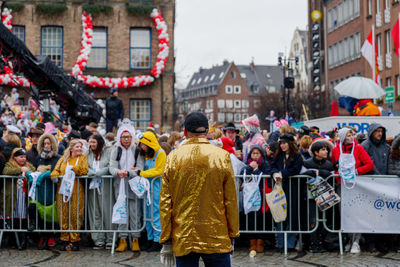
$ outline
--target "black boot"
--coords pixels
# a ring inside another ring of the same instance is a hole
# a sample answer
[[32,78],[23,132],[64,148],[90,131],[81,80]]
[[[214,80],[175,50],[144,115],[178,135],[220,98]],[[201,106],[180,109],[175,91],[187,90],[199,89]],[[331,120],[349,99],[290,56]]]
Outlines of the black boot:
[[27,235],[25,233],[21,233],[20,235],[19,233],[19,240],[20,244],[18,248],[20,250],[25,250],[27,247],[28,240],[27,239]]
[[148,252],[159,252],[161,250],[162,246],[161,244],[157,242],[153,242],[153,245],[145,251]]
[[36,204],[32,203],[30,203],[28,207],[28,212],[29,220],[28,231],[32,231],[36,229]]

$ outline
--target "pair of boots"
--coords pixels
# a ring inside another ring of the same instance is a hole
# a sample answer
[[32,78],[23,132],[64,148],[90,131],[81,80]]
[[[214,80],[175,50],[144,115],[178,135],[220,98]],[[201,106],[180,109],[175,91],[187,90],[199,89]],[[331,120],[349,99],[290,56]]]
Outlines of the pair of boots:
[[258,253],[260,253],[264,252],[264,241],[261,239],[251,239],[250,242],[250,246],[249,250],[250,252],[254,250],[255,251]]
[[[120,238],[118,246],[116,249],[117,252],[123,252],[127,250],[128,249],[128,245],[127,240],[126,238]],[[140,251],[139,242],[138,238],[133,238],[132,241],[131,250],[135,252],[136,252]]]

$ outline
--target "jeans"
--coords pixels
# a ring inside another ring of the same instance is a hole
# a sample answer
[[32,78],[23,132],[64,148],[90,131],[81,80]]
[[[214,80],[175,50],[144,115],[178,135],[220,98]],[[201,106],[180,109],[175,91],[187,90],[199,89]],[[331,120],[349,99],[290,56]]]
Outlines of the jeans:
[[231,265],[230,257],[230,253],[216,253],[212,254],[194,253],[190,253],[188,254],[180,257],[176,257],[176,266],[179,267],[198,267],[199,265],[199,261],[200,257],[201,257],[204,263],[205,267],[230,267]]
[[106,119],[106,131],[107,133],[112,132],[113,132],[113,128],[114,126],[117,130],[118,128],[118,119],[114,120],[108,119]]
[[[287,248],[295,248],[296,234],[292,233],[288,233],[287,236]],[[284,235],[282,232],[281,234],[277,234],[277,247],[280,248],[284,248]],[[282,230],[283,228],[283,223],[279,223],[275,226],[277,226],[277,230]],[[289,228],[287,225],[286,230],[290,229]]]

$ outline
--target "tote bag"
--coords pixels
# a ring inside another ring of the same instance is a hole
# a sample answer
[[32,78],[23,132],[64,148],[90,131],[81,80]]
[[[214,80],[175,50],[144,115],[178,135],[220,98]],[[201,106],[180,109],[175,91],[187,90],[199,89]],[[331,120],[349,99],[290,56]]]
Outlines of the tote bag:
[[251,181],[247,181],[246,176],[246,172],[244,172],[243,180],[243,202],[245,215],[252,211],[258,211],[261,207],[261,203],[262,201],[260,192],[259,187],[259,183],[261,179],[262,173],[259,175],[251,175]]
[[120,184],[118,197],[116,202],[114,206],[113,205],[112,223],[115,224],[128,224],[127,203],[125,189],[125,183],[124,178],[120,180]]
[[266,194],[266,199],[271,212],[273,218],[276,223],[281,222],[286,220],[287,214],[287,204],[286,197],[281,185],[281,182],[277,182],[274,186],[273,190],[269,193]]

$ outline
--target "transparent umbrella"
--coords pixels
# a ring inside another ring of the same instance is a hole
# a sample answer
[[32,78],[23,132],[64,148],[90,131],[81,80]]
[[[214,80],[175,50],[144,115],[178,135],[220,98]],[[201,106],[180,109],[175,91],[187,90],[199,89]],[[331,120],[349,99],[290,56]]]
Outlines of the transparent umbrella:
[[371,79],[362,77],[351,77],[336,85],[334,88],[340,95],[345,96],[349,96],[358,99],[366,99],[370,98],[375,99],[380,98],[385,95],[385,91]]

